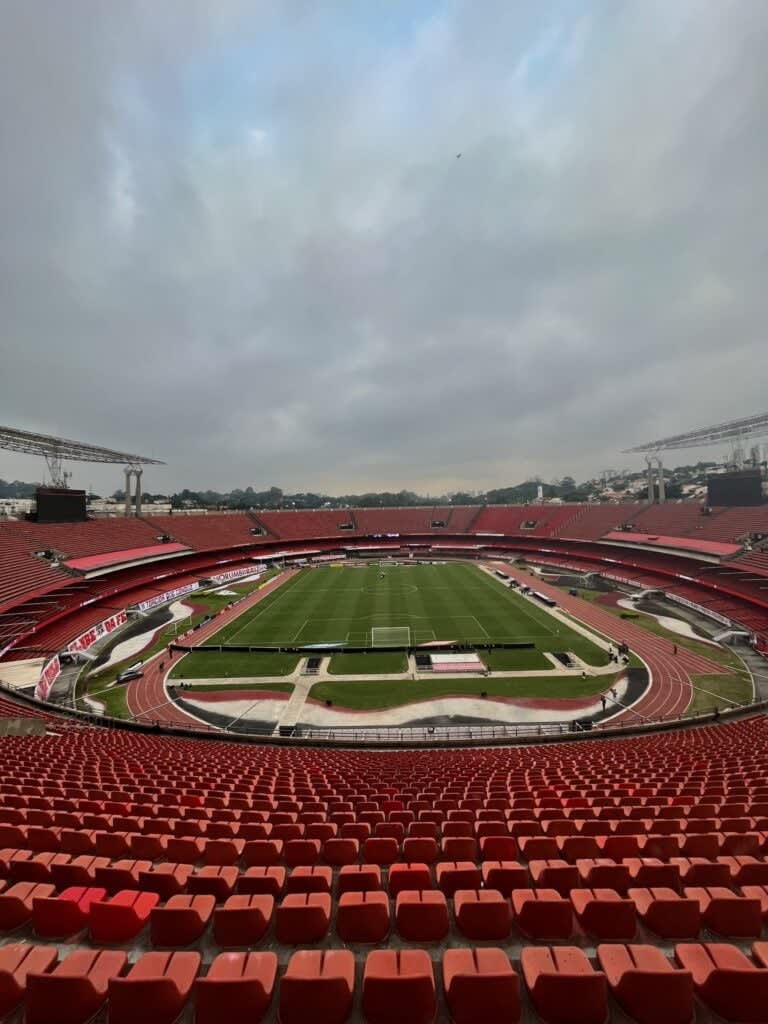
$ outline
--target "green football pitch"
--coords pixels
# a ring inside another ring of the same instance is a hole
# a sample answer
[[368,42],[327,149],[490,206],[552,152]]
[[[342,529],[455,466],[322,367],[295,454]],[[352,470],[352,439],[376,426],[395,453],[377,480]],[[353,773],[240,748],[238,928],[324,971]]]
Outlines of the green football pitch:
[[[292,646],[324,644],[376,647],[382,640],[381,628],[408,628],[405,643],[418,644],[440,641],[468,642],[477,644],[513,642],[534,644],[533,650],[483,652],[490,668],[497,670],[545,669],[552,666],[543,653],[572,651],[591,666],[605,665],[609,659],[603,649],[550,614],[547,609],[513,591],[477,567],[466,563],[380,565],[376,563],[362,567],[326,567],[303,570],[210,639],[207,644],[226,644]],[[288,674],[298,662],[297,655],[277,654],[254,655],[226,652],[219,655],[192,654],[177,665],[173,675],[202,678],[220,676]],[[365,655],[337,654],[332,659],[331,672],[343,673],[404,671],[404,666],[395,652],[375,651]]]

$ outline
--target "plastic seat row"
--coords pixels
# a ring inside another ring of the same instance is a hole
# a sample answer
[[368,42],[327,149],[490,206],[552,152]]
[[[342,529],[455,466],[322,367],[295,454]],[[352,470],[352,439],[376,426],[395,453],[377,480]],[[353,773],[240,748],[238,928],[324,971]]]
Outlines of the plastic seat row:
[[[291,946],[320,942],[329,931],[333,906],[329,892],[306,889],[286,894],[278,905],[270,876],[265,874],[254,892],[225,895],[220,903],[212,892],[174,893],[161,905],[158,893],[128,889],[111,895],[97,887],[70,887],[57,895],[49,884],[19,883],[0,895],[0,929],[10,932],[30,923],[36,935],[49,939],[70,938],[89,928],[91,939],[98,944],[122,944],[132,940],[149,924],[153,946],[182,947],[197,943],[213,920],[213,937],[219,946],[249,946],[261,940],[274,921],[275,941]],[[574,934],[574,916],[583,932],[607,940],[632,939],[637,933],[638,921],[663,938],[695,938],[703,928],[728,937],[759,937],[768,918],[768,886],[744,886],[740,895],[718,886],[685,888],[682,896],[667,887],[631,888],[625,898],[609,888],[574,889],[566,896],[554,888],[512,889],[509,898],[495,889],[456,888],[451,894],[457,930],[475,941],[508,938],[514,922],[522,935],[538,940],[566,939]],[[344,890],[336,904],[336,931],[345,942],[382,942],[391,931],[390,896],[377,887]],[[441,941],[450,930],[448,897],[441,890],[410,888],[397,891],[393,919],[402,939],[420,942]]]
[[[294,952],[277,985],[278,961],[274,952],[219,954],[204,975],[197,952],[149,952],[129,966],[124,951],[75,951],[59,961],[55,947],[15,944],[0,948],[0,1015],[5,1017],[24,1004],[26,1024],[83,1024],[106,1006],[109,1024],[173,1024],[193,998],[196,1024],[214,1024],[223,1019],[241,1024],[262,1020],[276,996],[281,1024],[303,1024],[308,1017],[319,1024],[341,1024],[349,1018],[355,998],[355,960],[348,950]],[[754,943],[751,959],[732,945],[676,945],[674,965],[654,946],[611,944],[596,947],[596,966],[576,947],[525,947],[519,969],[532,1003],[541,1019],[552,1024],[602,1024],[608,1015],[608,992],[638,1024],[680,1024],[694,1018],[694,993],[718,1014],[733,1020],[760,1021],[768,1000],[768,943]],[[501,948],[487,947],[447,949],[440,964],[447,1008],[455,1024],[484,1024],[488,1019],[518,1021],[521,1014],[520,975]],[[425,950],[375,950],[366,958],[359,995],[361,1012],[369,1024],[387,1024],[396,1018],[407,1024],[431,1024],[439,1007],[435,967]]]
[[[768,831],[755,831],[745,827],[726,832],[706,831],[681,834],[674,827],[642,832],[642,823],[634,823],[633,829],[608,835],[528,835],[513,827],[509,833],[485,835],[478,841],[472,836],[450,836],[438,841],[430,835],[414,834],[402,839],[385,835],[367,836],[367,825],[345,825],[338,836],[324,833],[333,826],[316,825],[314,835],[323,838],[291,837],[287,830],[284,838],[208,838],[164,834],[160,832],[133,832],[0,824],[0,874],[6,850],[28,850],[39,853],[90,854],[111,857],[132,855],[153,860],[166,859],[184,863],[237,864],[283,863],[290,866],[323,862],[333,865],[362,862],[386,865],[400,861],[418,860],[432,862],[438,859],[522,859],[526,861],[559,857],[569,860],[604,857],[617,858],[652,856],[668,859],[674,856],[702,856],[712,860],[719,856],[768,855]],[[249,826],[257,836],[263,826]]]

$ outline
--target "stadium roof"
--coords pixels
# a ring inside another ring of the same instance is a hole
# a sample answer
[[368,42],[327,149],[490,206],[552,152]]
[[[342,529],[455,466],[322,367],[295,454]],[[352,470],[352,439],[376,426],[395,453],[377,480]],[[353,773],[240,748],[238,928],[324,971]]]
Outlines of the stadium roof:
[[41,434],[0,426],[0,449],[41,456],[95,463],[126,464],[142,464],[165,465],[160,460],[54,436]]
[[725,441],[735,441],[768,435],[768,412],[757,415],[691,431],[687,433],[667,437],[625,450],[624,453],[651,452],[705,446]]

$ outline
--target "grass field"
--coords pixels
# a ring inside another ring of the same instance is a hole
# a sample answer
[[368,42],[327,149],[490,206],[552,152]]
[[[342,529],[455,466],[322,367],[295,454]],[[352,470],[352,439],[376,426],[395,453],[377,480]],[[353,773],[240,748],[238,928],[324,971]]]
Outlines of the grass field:
[[[550,668],[544,651],[572,651],[593,667],[608,664],[607,654],[592,641],[551,616],[547,610],[507,588],[475,566],[464,564],[387,566],[381,579],[379,563],[362,568],[323,568],[303,570],[208,641],[212,644],[295,645],[318,643],[370,646],[375,627],[408,627],[413,645],[437,640],[481,643],[492,642],[531,642],[536,649],[490,653],[491,668],[506,671]],[[288,674],[297,661],[286,654],[229,654],[188,656],[173,670],[174,678],[204,678]],[[335,654],[330,671],[336,674],[365,674],[403,671],[403,662],[395,652],[376,651],[363,655]]]
[[488,695],[517,698],[581,698],[604,692],[622,672],[615,675],[603,675],[583,680],[577,677],[524,678],[449,679],[352,681],[323,681],[315,684],[310,690],[309,699],[321,701],[331,700],[335,706],[356,710],[382,710],[421,700],[436,699],[449,696],[462,696],[479,697],[484,690]]

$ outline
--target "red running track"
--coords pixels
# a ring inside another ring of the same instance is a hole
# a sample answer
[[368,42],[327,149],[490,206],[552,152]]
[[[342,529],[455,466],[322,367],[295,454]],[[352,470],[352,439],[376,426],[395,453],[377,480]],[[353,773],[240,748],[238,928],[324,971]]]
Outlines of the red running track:
[[[158,721],[164,724],[179,725],[201,729],[205,727],[201,720],[188,715],[170,700],[164,685],[164,679],[172,664],[185,655],[177,654],[174,658],[170,658],[167,651],[163,650],[143,665],[144,676],[129,685],[126,696],[128,708],[131,715],[143,721]],[[202,643],[257,604],[296,574],[297,570],[287,570],[248,597],[231,608],[223,610],[210,622],[196,630],[194,636],[195,645]],[[166,665],[161,671],[160,664]]]
[[678,654],[673,654],[673,641],[658,636],[589,602],[568,593],[535,577],[535,582],[529,573],[516,570],[505,563],[490,563],[488,567],[501,569],[519,581],[556,600],[559,607],[573,615],[576,619],[615,642],[624,642],[647,664],[651,672],[652,680],[649,690],[632,708],[611,719],[611,724],[629,724],[638,720],[635,712],[651,719],[677,717],[685,713],[692,698],[691,675],[722,673],[722,666],[678,644]]

